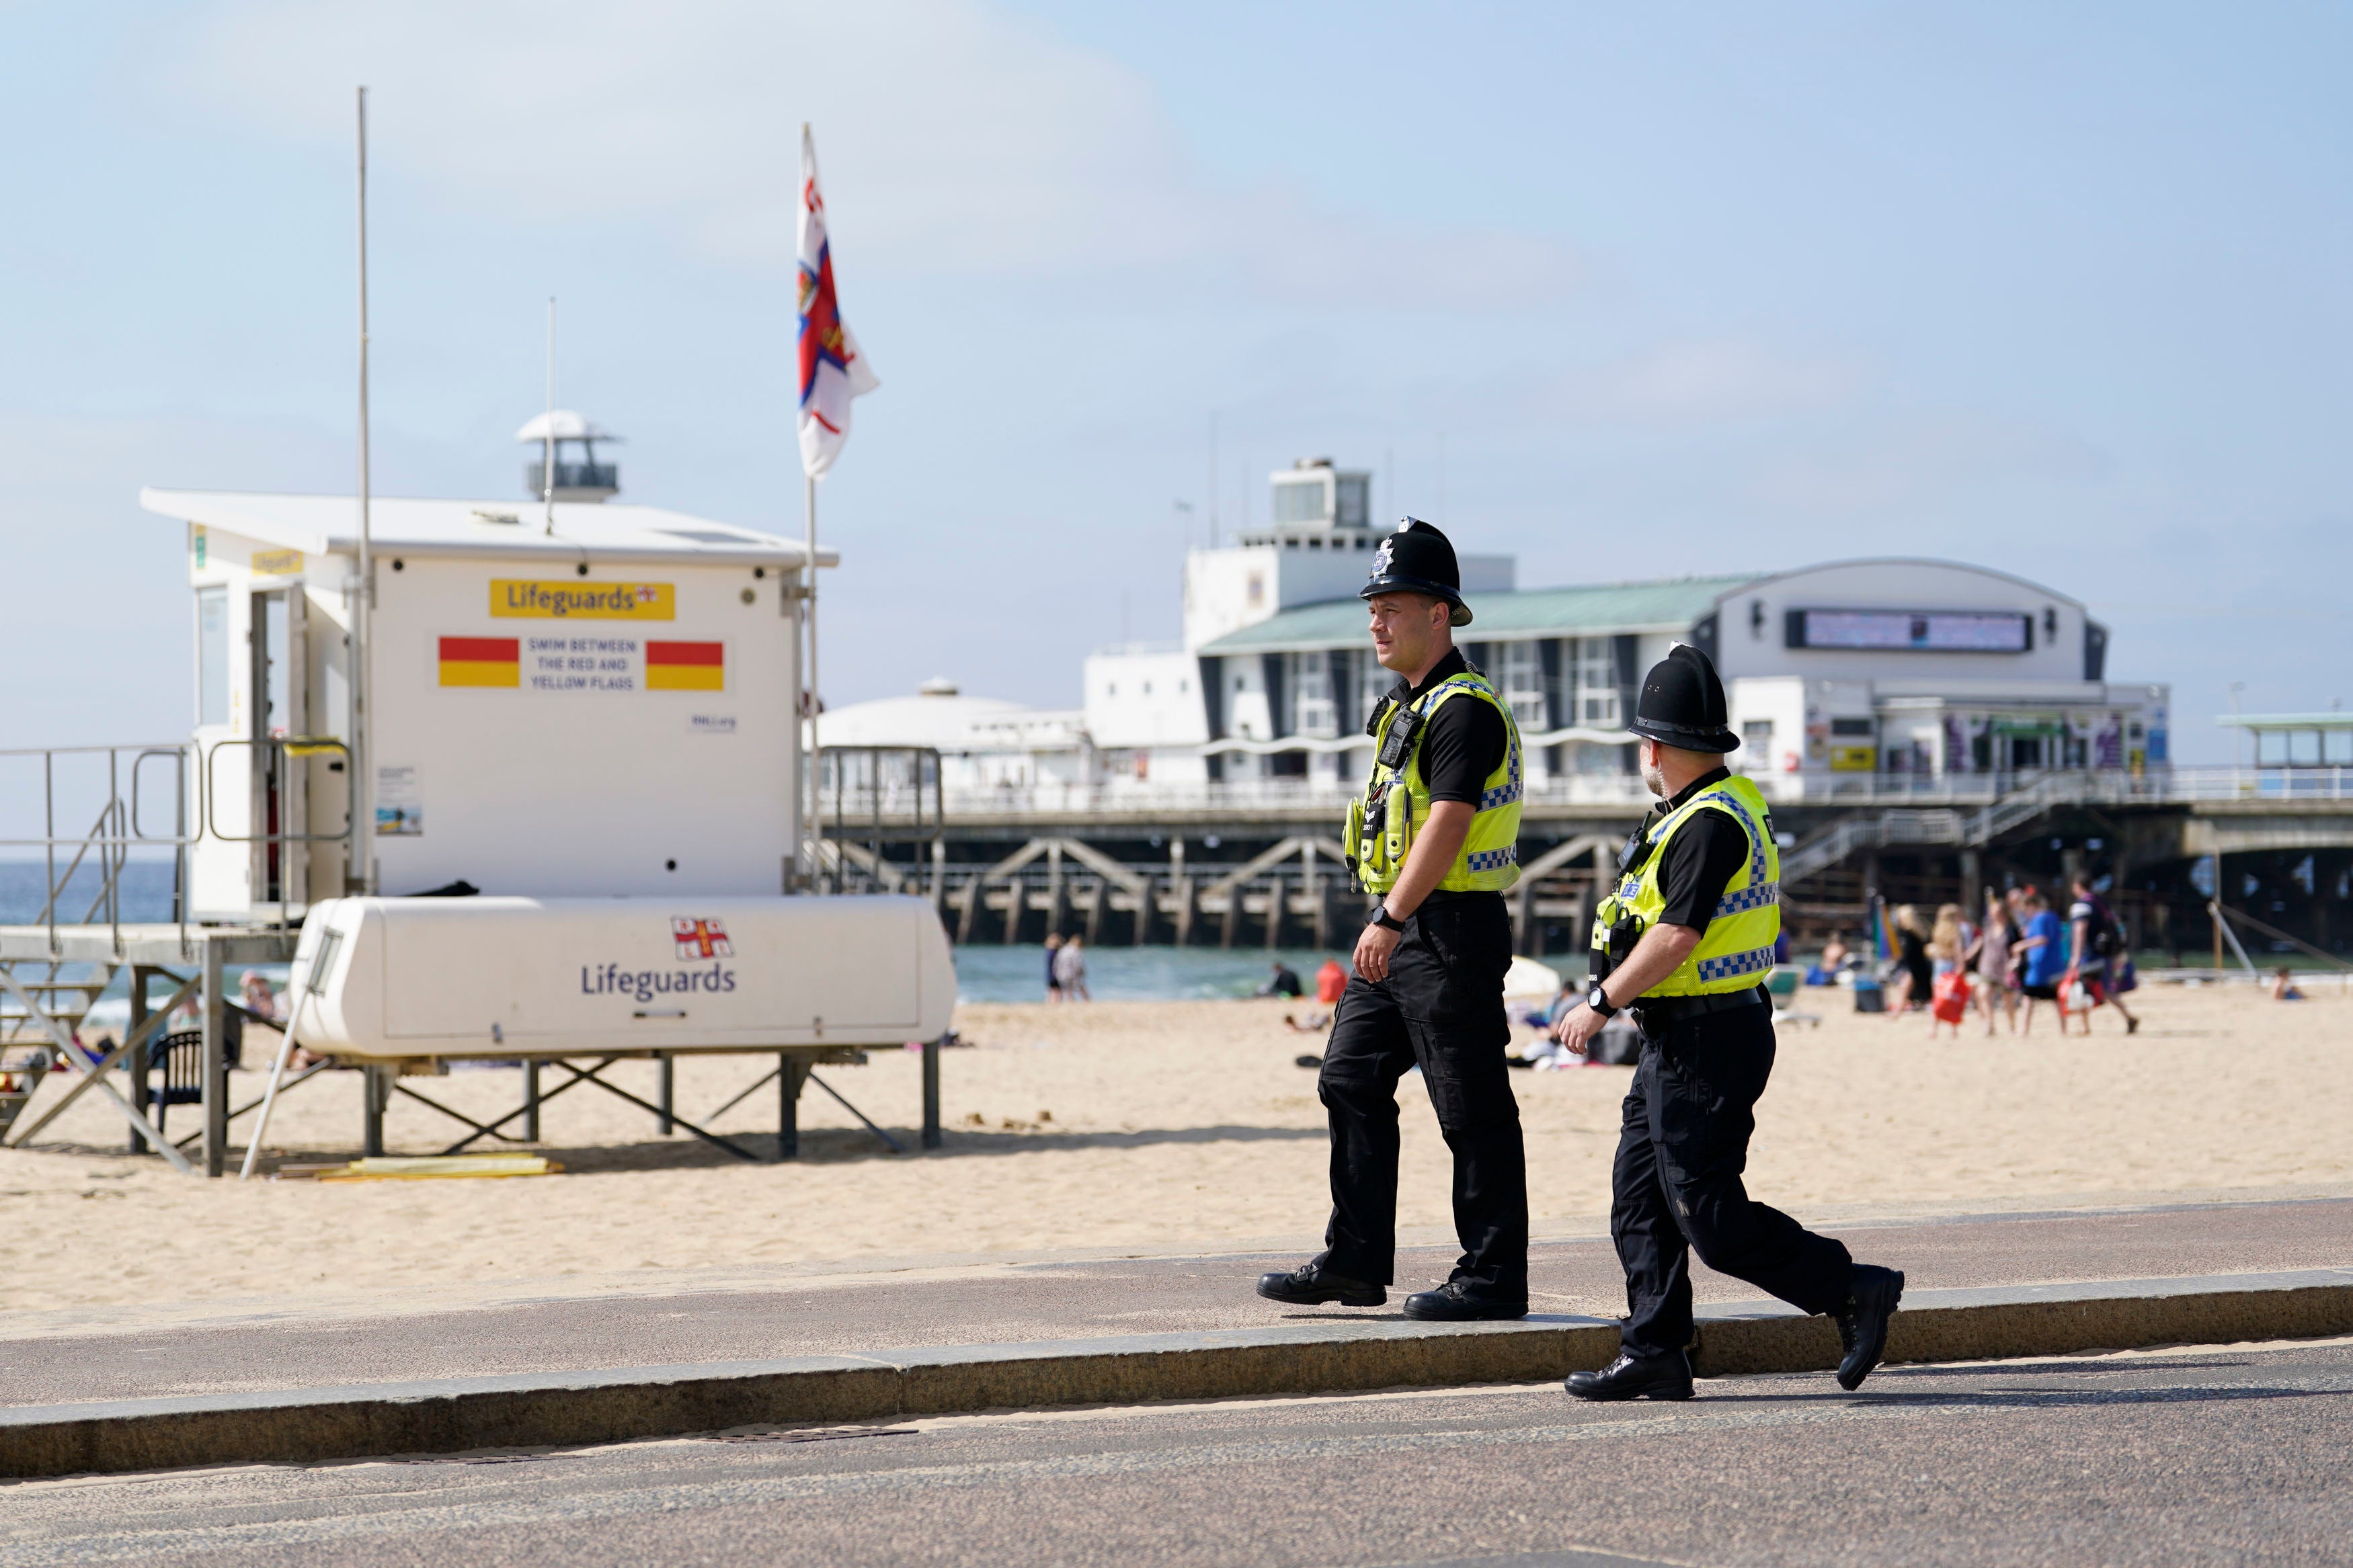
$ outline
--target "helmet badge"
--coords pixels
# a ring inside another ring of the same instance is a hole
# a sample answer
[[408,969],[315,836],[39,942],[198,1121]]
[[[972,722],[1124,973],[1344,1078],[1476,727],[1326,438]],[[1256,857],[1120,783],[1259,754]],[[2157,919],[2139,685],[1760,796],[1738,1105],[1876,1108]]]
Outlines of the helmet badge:
[[1384,539],[1377,549],[1372,564],[1374,576],[1383,576],[1388,574],[1392,568],[1394,550],[1393,539]]

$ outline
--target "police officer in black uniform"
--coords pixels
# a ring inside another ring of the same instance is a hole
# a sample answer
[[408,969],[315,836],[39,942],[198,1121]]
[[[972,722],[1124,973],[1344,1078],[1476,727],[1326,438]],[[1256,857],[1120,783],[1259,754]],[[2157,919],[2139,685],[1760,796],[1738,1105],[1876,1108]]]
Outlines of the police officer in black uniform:
[[1778,930],[1778,854],[1762,797],[1719,762],[1740,743],[1728,728],[1723,684],[1700,650],[1680,644],[1647,674],[1630,730],[1640,738],[1643,777],[1662,802],[1630,839],[1616,886],[1596,921],[1597,975],[1585,1002],[1556,1025],[1556,1036],[1580,1055],[1610,1015],[1630,1006],[1643,1039],[1613,1168],[1612,1236],[1627,1279],[1630,1314],[1621,1328],[1621,1355],[1605,1370],[1569,1377],[1567,1392],[1588,1400],[1688,1399],[1694,1390],[1686,1351],[1694,1333],[1689,1253],[1801,1309],[1834,1317],[1845,1349],[1838,1381],[1852,1391],[1879,1362],[1905,1280],[1901,1272],[1853,1263],[1845,1246],[1747,1196],[1742,1180],[1756,1102],[1766,1088],[1777,1046],[1769,1002],[1759,984]]
[[[1511,929],[1501,889],[1515,878],[1521,753],[1508,709],[1452,646],[1451,628],[1470,623],[1451,543],[1430,524],[1409,518],[1378,551],[1365,588],[1377,658],[1400,677],[1366,726],[1377,743],[1374,774],[1364,799],[1365,836],[1350,821],[1351,858],[1361,836],[1370,858],[1357,860],[1359,883],[1379,893],[1355,950],[1355,973],[1337,1007],[1317,1084],[1329,1118],[1332,1206],[1324,1252],[1301,1268],[1263,1275],[1257,1293],[1290,1304],[1383,1305],[1392,1276],[1399,1141],[1397,1089],[1403,1073],[1418,1064],[1454,1162],[1453,1206],[1461,1255],[1448,1282],[1406,1298],[1407,1317],[1447,1321],[1524,1318],[1527,1309],[1527,1207],[1523,1136],[1504,1053],[1510,1036],[1502,989],[1511,958]],[[1378,848],[1375,816],[1391,826],[1396,860]]]

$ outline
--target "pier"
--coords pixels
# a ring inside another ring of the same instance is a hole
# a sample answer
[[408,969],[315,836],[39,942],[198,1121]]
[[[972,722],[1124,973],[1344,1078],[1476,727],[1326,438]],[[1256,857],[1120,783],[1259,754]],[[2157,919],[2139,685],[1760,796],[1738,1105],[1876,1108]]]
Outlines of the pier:
[[[1973,903],[1983,886],[2032,881],[2052,890],[2087,862],[2112,877],[2138,946],[2210,948],[2208,900],[2219,892],[2331,954],[2353,931],[2339,888],[2353,872],[2353,768],[2170,768],[2143,775],[2089,769],[1930,782],[1883,776],[1760,778],[1783,843],[1785,913],[1799,941],[1861,924],[1868,900]],[[1038,942],[1053,931],[1101,943],[1226,947],[1346,946],[1363,916],[1336,835],[1349,796],[1339,782],[1260,780],[1159,787],[1060,785],[914,792],[851,782],[827,795],[828,874],[844,889],[900,891],[928,899],[957,943]],[[1609,776],[1531,784],[1524,810],[1520,885],[1508,895],[1519,951],[1536,956],[1579,952],[1597,878],[1651,801],[1637,777]],[[2195,866],[2211,856],[2223,881],[2212,889],[2194,885]]]

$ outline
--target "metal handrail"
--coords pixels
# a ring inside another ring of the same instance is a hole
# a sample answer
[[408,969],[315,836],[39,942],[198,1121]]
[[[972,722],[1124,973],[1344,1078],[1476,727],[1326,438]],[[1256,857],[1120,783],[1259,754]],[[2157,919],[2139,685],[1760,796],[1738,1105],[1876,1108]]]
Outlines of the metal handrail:
[[[51,952],[60,952],[57,917],[59,899],[94,849],[100,870],[99,888],[79,923],[89,924],[103,907],[115,949],[121,951],[121,878],[132,847],[172,847],[174,854],[174,913],[185,945],[187,911],[187,851],[195,838],[185,831],[185,745],[170,743],[0,749],[0,758],[37,757],[42,760],[44,795],[44,835],[37,838],[0,838],[0,847],[38,847],[44,850],[45,900],[36,923],[47,927]],[[57,759],[62,756],[104,756],[107,760],[106,795],[89,833],[78,836],[57,833]],[[172,754],[180,762],[175,780],[177,831],[171,835],[149,834],[141,829],[136,805],[141,791],[141,770],[149,759]],[[121,761],[125,752],[132,753],[132,800],[124,800]],[[61,878],[58,871],[57,856],[62,847],[73,850]]]
[[273,748],[280,766],[289,758],[332,752],[343,755],[347,773],[351,766],[351,750],[345,742],[332,736],[301,736],[234,737],[217,742],[206,752],[199,775],[205,831],[224,843],[261,843],[278,851],[278,925],[286,925],[289,870],[283,851],[288,845],[347,842],[353,834],[353,795],[346,789],[344,821],[341,831],[326,834],[291,833],[281,830],[269,833],[240,835],[221,834],[214,819],[218,795],[213,777],[219,752],[231,747]]
[[348,796],[343,830],[330,834],[292,834],[284,832],[240,835],[225,834],[218,829],[214,815],[218,796],[213,774],[219,752],[233,747],[273,747],[282,758],[321,752],[342,752],[348,770],[351,753],[347,744],[331,737],[269,737],[260,739],[236,737],[217,742],[206,753],[202,777],[206,787],[203,793],[203,815],[206,832],[221,842],[278,844],[348,841],[353,828]]

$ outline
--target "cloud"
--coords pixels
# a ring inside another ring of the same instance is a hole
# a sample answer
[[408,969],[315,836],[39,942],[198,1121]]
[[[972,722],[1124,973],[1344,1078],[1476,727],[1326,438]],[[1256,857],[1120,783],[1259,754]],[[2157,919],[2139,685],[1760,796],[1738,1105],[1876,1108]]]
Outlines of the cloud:
[[351,83],[369,84],[375,157],[483,210],[541,221],[673,224],[692,250],[726,263],[775,267],[792,254],[798,121],[814,121],[841,259],[902,274],[1056,279],[1102,269],[1157,272],[1189,292],[1240,288],[1269,298],[1422,304],[1423,279],[1447,278],[1451,303],[1514,303],[1559,289],[1571,271],[1564,248],[1536,237],[1370,222],[1277,184],[1220,190],[1203,175],[1142,72],[975,0],[873,0],[849,5],[807,0],[685,0],[656,6],[628,0],[415,0],[396,6],[293,0],[219,0],[153,64],[179,93],[269,133],[348,140]]

